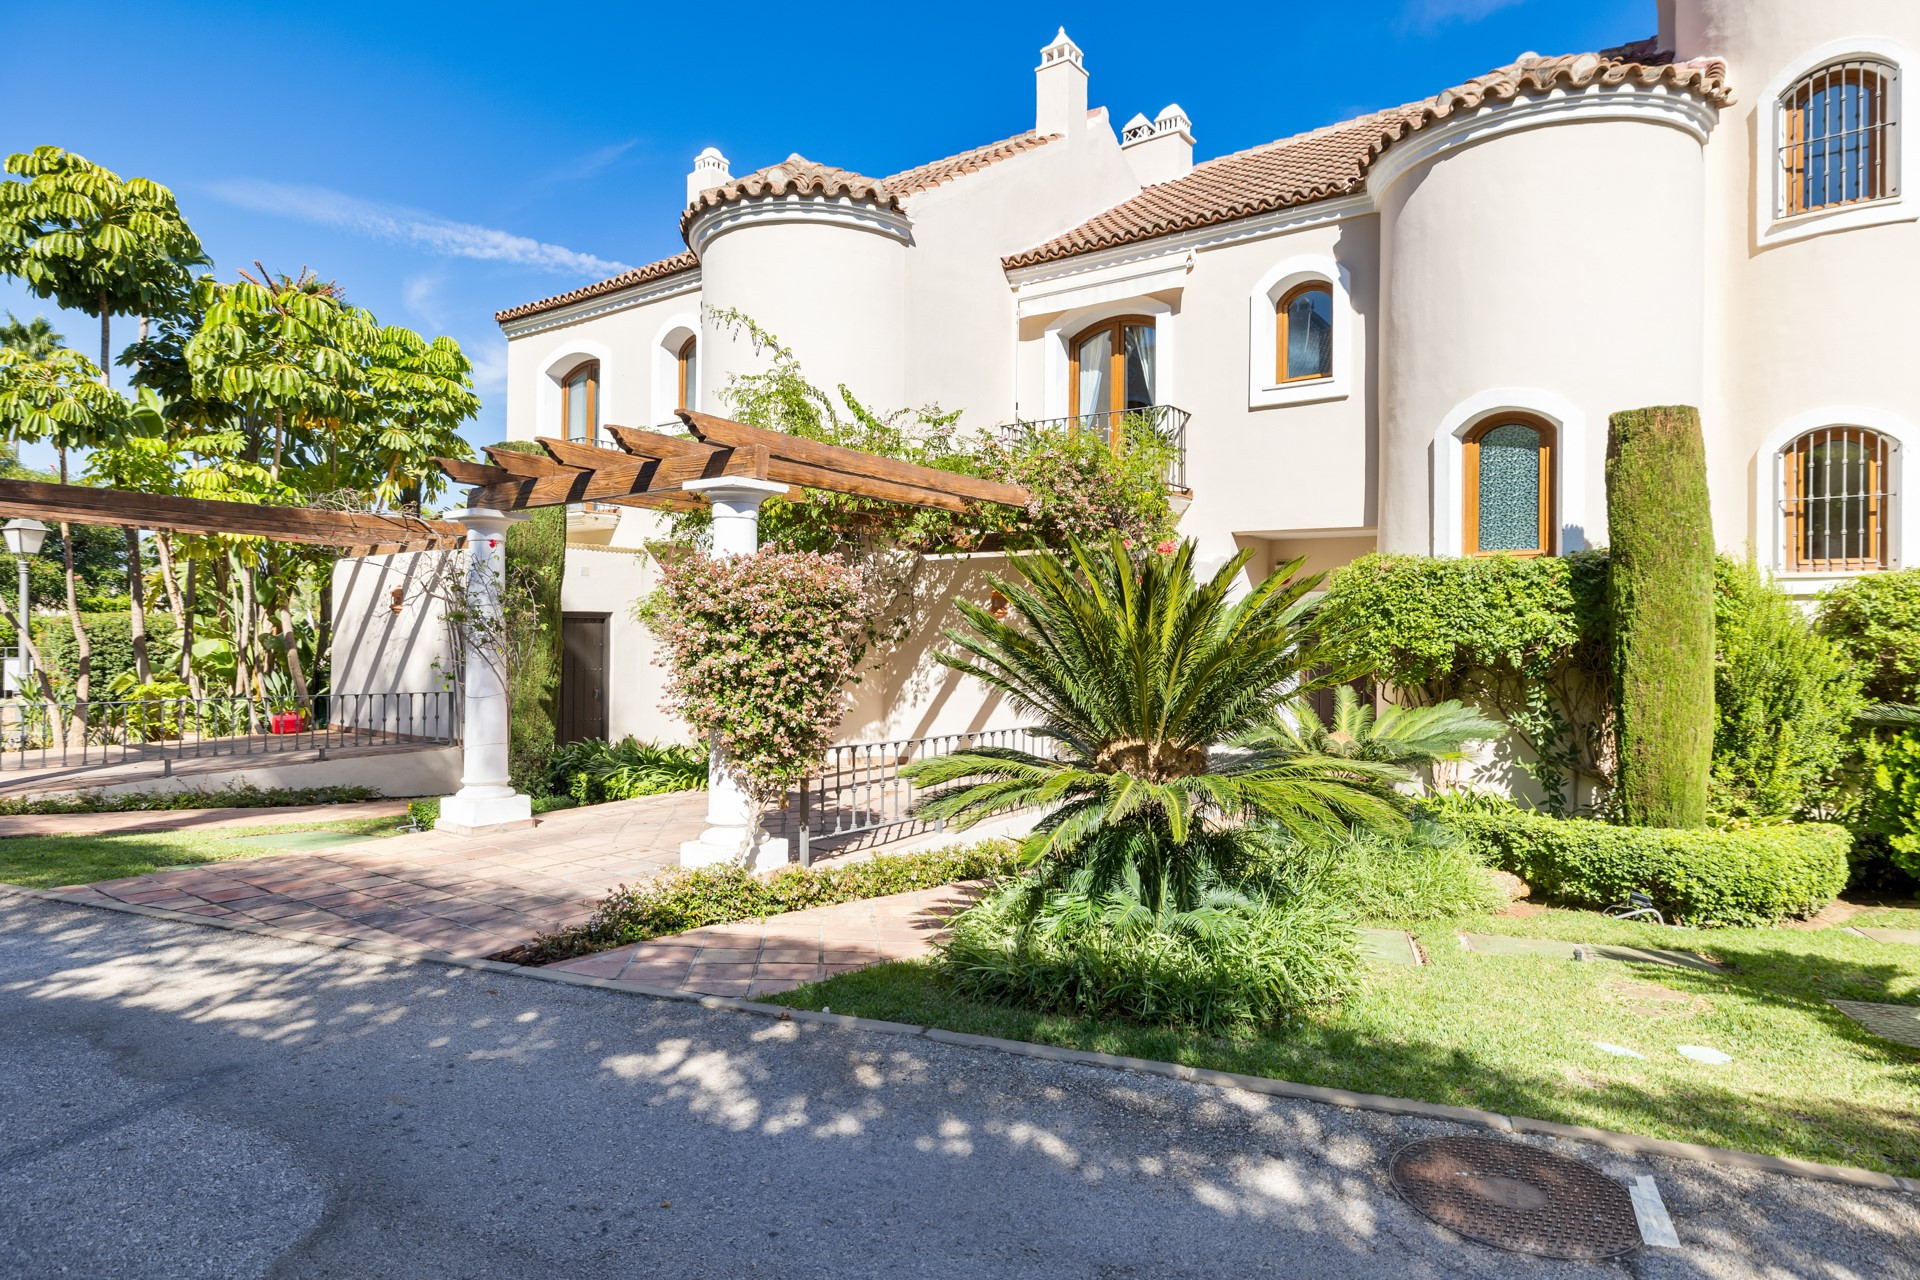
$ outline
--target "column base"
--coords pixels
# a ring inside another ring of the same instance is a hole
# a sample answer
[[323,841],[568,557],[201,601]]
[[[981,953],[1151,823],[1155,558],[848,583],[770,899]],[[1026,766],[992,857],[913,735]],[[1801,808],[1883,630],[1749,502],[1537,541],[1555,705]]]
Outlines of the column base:
[[470,795],[464,791],[443,799],[435,829],[463,836],[469,836],[525,829],[534,826],[530,796],[518,793]]
[[741,866],[755,872],[773,870],[789,864],[789,843],[786,839],[762,838],[757,846],[751,849],[746,846],[746,829],[737,827],[708,827],[697,840],[683,843],[680,847],[679,865],[684,869],[720,865]]

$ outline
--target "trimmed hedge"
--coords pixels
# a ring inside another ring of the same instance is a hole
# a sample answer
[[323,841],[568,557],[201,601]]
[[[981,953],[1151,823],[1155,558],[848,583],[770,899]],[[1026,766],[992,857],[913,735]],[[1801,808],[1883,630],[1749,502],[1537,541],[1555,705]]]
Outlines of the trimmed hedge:
[[[134,670],[131,614],[127,612],[81,613],[81,621],[91,645],[90,696],[97,700],[105,697],[108,684],[120,675]],[[37,614],[33,619],[32,633],[42,660],[58,688],[70,693],[77,668],[77,648],[65,610],[55,614]],[[157,667],[162,646],[174,631],[174,619],[167,611],[150,609],[145,619],[150,658]],[[13,644],[12,627],[3,627],[5,644]]]
[[1649,895],[1670,921],[1700,926],[1759,926],[1816,913],[1838,894],[1847,882],[1850,836],[1844,828],[1828,824],[1787,824],[1730,830],[1619,827],[1587,819],[1560,819],[1516,810],[1486,813],[1448,812],[1443,821],[1475,844],[1490,863],[1520,876],[1546,897],[1575,906],[1602,908],[1625,901],[1635,890]]

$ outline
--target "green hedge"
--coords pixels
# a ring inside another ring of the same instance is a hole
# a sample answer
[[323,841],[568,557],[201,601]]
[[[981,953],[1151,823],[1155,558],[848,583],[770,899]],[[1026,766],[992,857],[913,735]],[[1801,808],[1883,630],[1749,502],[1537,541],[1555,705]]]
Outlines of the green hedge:
[[1844,828],[1826,824],[1787,824],[1730,830],[1619,827],[1587,819],[1557,819],[1517,810],[1507,812],[1445,814],[1445,823],[1477,845],[1490,863],[1519,875],[1545,897],[1576,906],[1601,908],[1623,902],[1631,891],[1645,892],[1671,921],[1703,926],[1757,926],[1816,913],[1836,896],[1847,882],[1850,836]]
[[[108,684],[122,673],[134,670],[131,614],[126,612],[82,613],[80,618],[92,648],[90,697],[103,699]],[[68,616],[64,613],[34,615],[32,634],[46,669],[52,673],[55,686],[70,693],[76,669],[77,650]],[[149,609],[146,618],[149,660],[157,666],[164,642],[172,634],[174,621],[170,612]],[[13,644],[12,627],[0,625],[0,643]]]

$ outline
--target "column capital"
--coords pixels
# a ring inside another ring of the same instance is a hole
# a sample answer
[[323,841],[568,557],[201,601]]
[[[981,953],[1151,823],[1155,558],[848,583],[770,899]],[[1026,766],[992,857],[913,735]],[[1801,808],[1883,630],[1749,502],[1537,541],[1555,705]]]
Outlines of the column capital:
[[685,491],[704,494],[710,501],[736,503],[757,503],[771,497],[787,495],[790,487],[786,483],[741,476],[696,479],[683,482],[681,488]]
[[464,508],[448,513],[444,518],[465,525],[470,533],[496,535],[504,533],[509,525],[525,519],[525,513],[509,513],[489,508]]

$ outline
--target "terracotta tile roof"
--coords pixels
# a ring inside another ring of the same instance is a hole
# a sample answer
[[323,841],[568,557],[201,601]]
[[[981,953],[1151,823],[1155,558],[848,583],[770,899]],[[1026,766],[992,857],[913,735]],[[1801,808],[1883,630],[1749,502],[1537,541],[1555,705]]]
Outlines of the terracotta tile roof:
[[1362,189],[1368,167],[1393,142],[1457,112],[1474,110],[1484,101],[1505,101],[1521,94],[1601,84],[1667,85],[1694,93],[1719,106],[1729,101],[1725,64],[1716,59],[1677,63],[1645,41],[1600,52],[1544,58],[1530,55],[1427,99],[1329,126],[1202,163],[1181,178],[1151,187],[1046,243],[1003,259],[1005,268],[1027,266],[1355,192]]
[[739,200],[769,196],[812,195],[868,201],[888,209],[899,209],[899,197],[879,179],[811,161],[796,153],[778,163],[734,179],[724,185],[702,191],[681,215],[681,230],[684,235],[694,219],[706,211]]
[[894,174],[882,180],[884,186],[902,198],[942,185],[956,178],[980,171],[1000,161],[1037,148],[1060,138],[1058,134],[1042,135],[1029,131],[1024,133]]
[[557,295],[495,312],[496,322],[504,322],[558,308],[693,269],[699,264],[692,251],[683,252],[621,273],[611,278]]
[[[763,195],[812,192],[870,200],[895,209],[905,197],[933,188],[1058,139],[1059,135],[1040,136],[1030,131],[875,180],[853,172],[815,163],[797,155],[702,193],[682,216],[683,231],[697,212],[737,199]],[[496,321],[503,323],[690,270],[699,264],[690,250],[625,272],[611,278],[565,293],[495,312]]]

